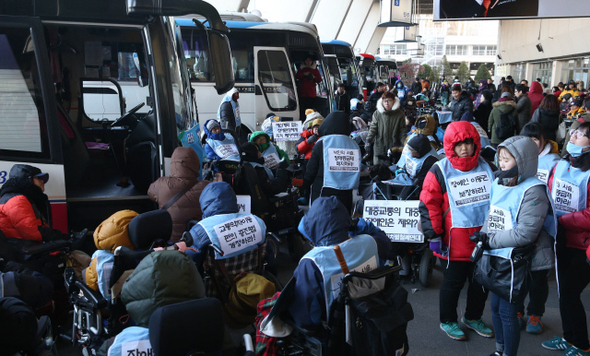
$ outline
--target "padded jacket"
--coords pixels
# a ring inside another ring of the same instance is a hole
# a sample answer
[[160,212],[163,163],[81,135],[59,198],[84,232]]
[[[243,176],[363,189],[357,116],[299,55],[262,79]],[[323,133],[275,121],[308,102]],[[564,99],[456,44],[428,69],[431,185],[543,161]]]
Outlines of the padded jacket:
[[534,80],[531,84],[530,89],[528,93],[528,96],[531,101],[531,115],[534,113],[544,98],[542,84]]
[[467,112],[473,112],[473,103],[468,92],[463,90],[458,100],[453,99],[450,104],[450,109],[452,113],[452,121],[456,121],[460,120],[463,115]]
[[497,137],[496,132],[496,127],[501,123],[501,117],[502,113],[508,113],[513,115],[515,122],[516,128],[516,132],[520,132],[519,121],[517,106],[513,99],[501,98],[500,100],[492,104],[493,109],[490,114],[488,122],[488,130],[491,134],[490,140],[492,144],[498,145],[503,141]]
[[517,100],[517,106],[519,125],[520,128],[524,127],[531,119],[531,101],[527,94],[523,93]]
[[[588,184],[587,189],[586,208],[582,210],[562,215],[559,219],[560,228],[565,228],[566,244],[567,247],[586,250],[590,247],[590,184]],[[590,154],[587,153],[575,159],[574,159],[568,154],[561,159],[569,161],[574,166],[579,165],[579,160],[583,159],[586,160],[590,159]],[[549,178],[548,183],[549,189],[552,189],[555,170],[555,166]]]
[[[468,237],[476,231],[480,231],[481,227],[465,228],[452,228],[452,215],[444,176],[439,165],[435,163],[427,174],[423,184],[420,199],[421,227],[426,239],[430,239],[442,236],[444,244],[449,248],[449,261],[468,261],[475,245]],[[467,172],[475,168],[478,164],[480,145],[480,136],[474,125],[466,121],[452,122],[445,131],[444,142],[445,156],[454,168],[463,172]],[[476,147],[474,157],[459,158],[454,152],[455,144],[468,138],[472,139]],[[443,255],[435,254],[442,259]]]
[[[171,177],[161,177],[150,185],[148,192],[149,198],[157,203],[160,209],[179,192],[187,186],[198,180],[200,163],[199,159],[195,151],[189,147],[178,147],[172,154],[170,167]],[[199,181],[188,191],[171,206],[167,209],[172,218],[173,226],[170,242],[175,242],[179,240],[186,229],[186,225],[190,219],[200,220],[203,214],[199,201],[200,196],[203,190],[209,183],[208,181]]]
[[[309,129],[304,131],[299,135],[301,136],[297,144],[296,148],[297,152],[301,155],[306,155],[303,157],[307,160],[310,159],[312,150],[314,146],[317,141],[313,143],[307,143],[307,139],[311,136],[313,135],[313,133],[311,129]],[[317,138],[318,140],[319,138],[319,134]]]
[[367,142],[374,142],[373,151],[374,149],[373,163],[378,165],[379,161],[378,155],[382,154],[386,154],[389,149],[395,146],[403,146],[406,138],[406,132],[405,115],[404,111],[401,107],[401,101],[396,97],[391,110],[385,110],[382,104],[382,98],[376,104],[377,109],[373,114],[372,120],[367,137]]

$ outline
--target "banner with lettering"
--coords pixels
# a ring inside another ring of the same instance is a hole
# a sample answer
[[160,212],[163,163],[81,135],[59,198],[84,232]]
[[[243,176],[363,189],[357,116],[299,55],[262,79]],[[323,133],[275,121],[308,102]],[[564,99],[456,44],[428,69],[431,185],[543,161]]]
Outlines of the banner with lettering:
[[278,142],[281,141],[296,141],[300,138],[300,134],[303,130],[301,121],[286,121],[282,122],[273,122],[273,139]]
[[365,220],[370,221],[376,226],[384,231],[392,242],[419,243],[424,242],[424,236],[418,227],[420,223],[419,200],[412,201],[390,200],[386,201],[382,200],[366,200],[364,204],[363,217]]

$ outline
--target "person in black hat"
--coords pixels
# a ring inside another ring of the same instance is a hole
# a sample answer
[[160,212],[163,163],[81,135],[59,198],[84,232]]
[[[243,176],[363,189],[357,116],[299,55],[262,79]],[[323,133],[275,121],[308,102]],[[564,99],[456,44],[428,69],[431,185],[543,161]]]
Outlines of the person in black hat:
[[49,174],[41,171],[38,167],[22,164],[16,164],[10,169],[9,178],[0,190],[0,229],[6,237],[11,239],[44,242],[60,239],[68,239],[67,235],[51,227],[51,211],[47,195],[44,194],[45,186],[49,179]]
[[585,112],[584,108],[582,106],[582,100],[578,97],[576,97],[571,100],[570,109],[569,113],[568,111],[567,118],[570,119],[576,119]]
[[[249,165],[253,167],[256,173],[260,186],[267,197],[286,191],[288,186],[288,178],[285,169],[279,169],[276,171],[276,175],[268,168],[264,166],[264,159],[258,147],[255,143],[249,142],[241,146],[241,161],[243,165]],[[238,189],[240,194],[254,194],[246,186],[242,186]]]

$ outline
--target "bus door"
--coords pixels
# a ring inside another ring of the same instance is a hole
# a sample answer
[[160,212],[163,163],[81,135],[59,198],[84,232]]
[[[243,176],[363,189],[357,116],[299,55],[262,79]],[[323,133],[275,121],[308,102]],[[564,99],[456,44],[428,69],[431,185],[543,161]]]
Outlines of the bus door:
[[65,180],[61,141],[69,139],[60,135],[58,124],[58,113],[55,102],[49,62],[42,24],[39,19],[30,17],[12,17],[0,16],[0,100],[0,187],[8,180],[10,170],[14,164],[30,164],[49,174],[50,178],[44,189],[50,200],[53,222],[53,227],[64,232],[68,232],[67,217]]
[[343,82],[343,78],[342,78],[340,70],[339,61],[335,54],[325,54],[324,57],[327,65],[330,78],[330,81],[334,87],[332,89],[334,92],[337,88],[337,85]]
[[285,49],[280,47],[254,47],[255,69],[255,79],[254,83],[255,91],[256,130],[259,130],[262,123],[267,114],[271,112],[288,121],[299,119],[299,113],[298,98],[290,62],[287,56]]

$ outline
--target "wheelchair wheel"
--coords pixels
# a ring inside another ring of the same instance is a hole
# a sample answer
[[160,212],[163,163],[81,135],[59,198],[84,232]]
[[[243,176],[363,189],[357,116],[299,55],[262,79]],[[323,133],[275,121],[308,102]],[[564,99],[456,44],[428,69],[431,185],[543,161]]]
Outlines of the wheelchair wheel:
[[421,285],[425,288],[429,286],[433,268],[432,259],[433,261],[433,253],[427,246],[423,251],[420,261],[419,268],[419,280]]
[[288,235],[288,246],[289,254],[291,258],[294,262],[298,262],[310,249],[304,238],[297,232],[294,232]]

